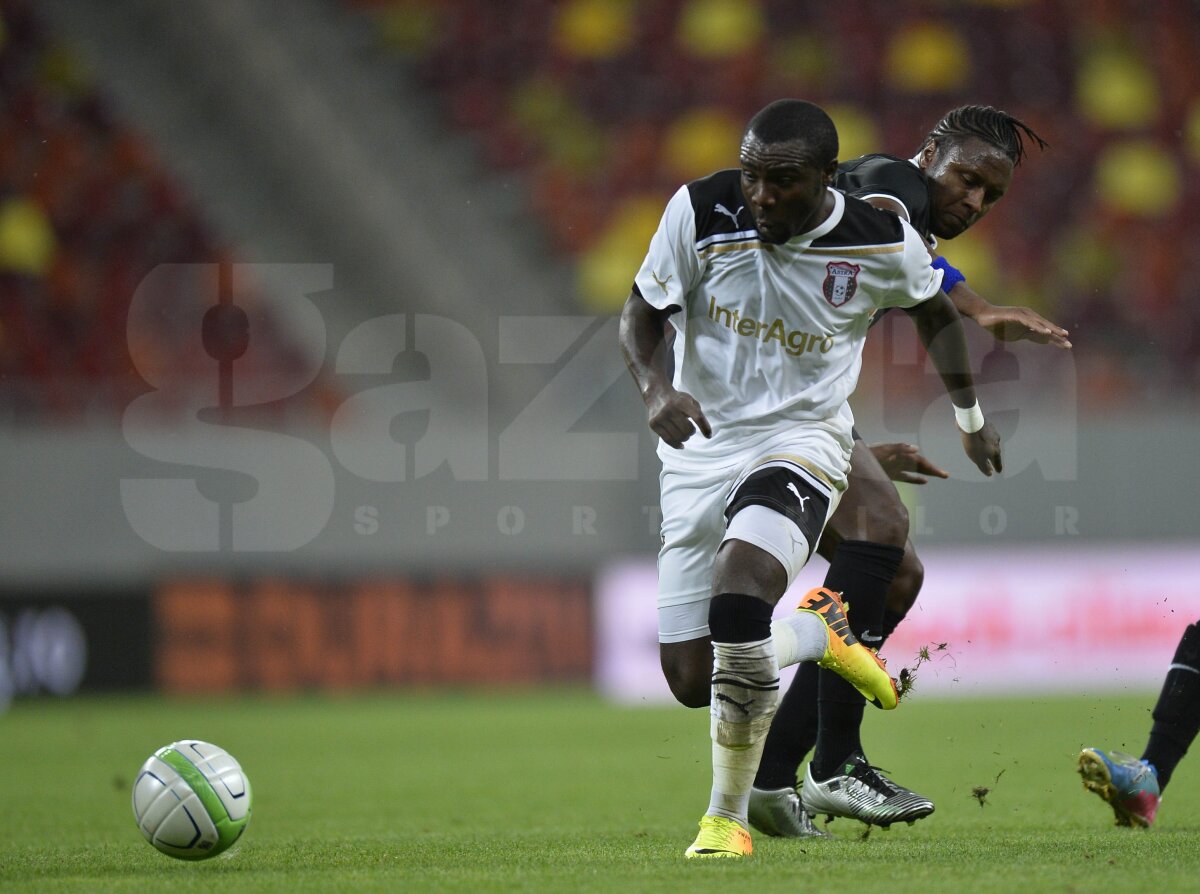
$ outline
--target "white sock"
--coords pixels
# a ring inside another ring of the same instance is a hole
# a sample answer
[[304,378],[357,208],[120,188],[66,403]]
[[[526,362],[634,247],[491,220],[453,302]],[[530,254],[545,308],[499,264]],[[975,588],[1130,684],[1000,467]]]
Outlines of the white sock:
[[810,612],[794,612],[773,622],[771,628],[779,667],[783,668],[804,661],[820,660],[828,647],[828,635],[826,626],[822,620]]
[[713,779],[708,815],[729,817],[748,828],[747,812],[752,784],[758,768],[767,732],[779,701],[779,681],[773,639],[749,643],[713,643],[714,665],[711,709],[711,724]]

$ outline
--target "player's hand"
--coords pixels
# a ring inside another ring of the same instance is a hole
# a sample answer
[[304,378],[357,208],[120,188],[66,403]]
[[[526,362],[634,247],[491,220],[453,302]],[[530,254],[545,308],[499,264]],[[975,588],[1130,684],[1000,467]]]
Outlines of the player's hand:
[[649,427],[669,446],[676,449],[682,449],[683,445],[698,429],[705,438],[712,438],[712,429],[699,404],[690,394],[670,387],[646,397]]
[[891,481],[921,485],[926,484],[928,480],[925,476],[931,476],[944,479],[949,477],[949,473],[936,466],[921,454],[915,445],[900,443],[871,444],[870,450]]
[[964,449],[967,455],[985,476],[990,477],[994,471],[998,473],[1002,471],[1002,465],[999,434],[991,423],[986,421],[979,431],[972,433],[960,432]]
[[999,341],[1010,341],[1027,340],[1041,344],[1050,344],[1063,349],[1070,349],[1072,345],[1068,338],[1068,331],[1050,322],[1030,308],[1011,306],[991,306],[976,313],[974,318],[976,323],[990,332]]

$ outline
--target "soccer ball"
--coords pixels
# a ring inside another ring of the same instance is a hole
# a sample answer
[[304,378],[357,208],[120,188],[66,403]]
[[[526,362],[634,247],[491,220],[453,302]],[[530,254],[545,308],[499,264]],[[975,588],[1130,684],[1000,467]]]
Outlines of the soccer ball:
[[196,740],[181,740],[159,749],[142,765],[133,787],[132,806],[138,827],[146,839],[163,854],[186,860],[200,860],[215,856],[230,847],[243,833],[250,820],[252,795],[249,781],[238,762],[219,746]]

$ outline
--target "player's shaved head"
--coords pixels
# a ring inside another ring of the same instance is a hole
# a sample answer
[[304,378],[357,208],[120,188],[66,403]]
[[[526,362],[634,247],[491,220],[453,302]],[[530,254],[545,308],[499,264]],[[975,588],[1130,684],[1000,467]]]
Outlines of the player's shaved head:
[[810,229],[829,214],[833,200],[827,189],[835,174],[838,143],[836,128],[827,114],[819,106],[800,100],[786,99],[773,102],[761,110],[751,119],[743,136],[739,156],[742,191],[753,215],[760,238],[766,243],[781,244]]
[[813,103],[796,99],[781,99],[767,105],[752,117],[743,136],[743,147],[752,142],[768,146],[783,143],[801,143],[808,161],[816,167],[823,167],[837,159],[839,147],[837,131],[833,122],[825,111]]

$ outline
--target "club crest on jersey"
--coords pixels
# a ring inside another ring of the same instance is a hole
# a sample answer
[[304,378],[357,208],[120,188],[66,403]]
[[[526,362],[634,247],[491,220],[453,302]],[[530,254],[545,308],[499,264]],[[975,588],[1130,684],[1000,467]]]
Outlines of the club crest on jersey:
[[827,275],[823,283],[823,292],[828,302],[835,307],[839,307],[850,301],[857,291],[857,278],[862,266],[841,261],[827,263]]

